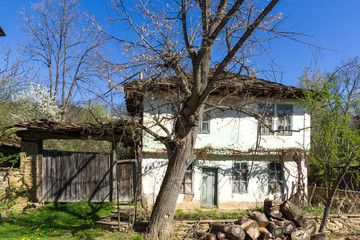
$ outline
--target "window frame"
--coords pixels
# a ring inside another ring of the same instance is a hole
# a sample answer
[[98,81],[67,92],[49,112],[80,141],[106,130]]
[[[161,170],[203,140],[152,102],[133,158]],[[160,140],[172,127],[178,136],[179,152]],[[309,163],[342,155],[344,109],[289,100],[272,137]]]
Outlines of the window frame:
[[[284,136],[292,136],[293,124],[293,115],[294,105],[292,104],[275,103],[271,104],[264,104],[260,103],[259,106],[259,112],[260,114],[264,114],[264,120],[266,123],[269,122],[268,125],[275,131],[276,131],[277,135]],[[260,130],[262,135],[272,135],[272,133],[264,124],[260,124],[261,130]],[[280,108],[285,108],[284,112],[286,112],[287,108],[290,112],[290,114],[280,114],[278,113]],[[285,126],[283,127],[284,131],[279,129],[280,126]],[[284,125],[279,123],[283,120],[284,124]],[[285,118],[281,121],[280,118]],[[269,106],[269,110],[268,108],[267,106]]]
[[[180,193],[183,194],[193,194],[193,173],[194,167],[192,163],[186,170],[181,186],[181,190]],[[190,181],[191,185],[191,192],[186,192],[186,184],[190,183],[185,181],[188,179],[186,177],[188,173],[190,176],[190,178],[189,178],[191,182]]]
[[[284,174],[283,167],[282,163],[278,162],[269,162],[267,168],[268,166],[268,192],[272,194],[283,194],[284,192]],[[275,164],[274,166],[274,170],[272,170],[270,166],[271,164]],[[273,179],[271,179],[271,173],[273,173]],[[272,189],[271,185],[273,182],[274,186]],[[275,186],[279,185],[280,186],[279,188],[275,187]],[[280,175],[280,180],[279,178]]]
[[[235,194],[241,194],[248,193],[248,185],[249,175],[248,162],[246,161],[235,161],[234,163],[233,161],[232,174],[232,193]],[[239,174],[238,180],[235,179],[235,174]],[[245,175],[244,178],[247,180],[241,180],[243,179],[243,174]],[[246,167],[244,168],[241,166],[245,165]],[[236,167],[237,164],[239,164],[239,167]],[[244,186],[244,188],[240,187],[243,186]],[[238,186],[238,188],[235,187]]]
[[[210,112],[204,112],[203,115],[202,121],[201,121],[199,125],[200,125],[199,128],[199,134],[210,134],[210,121],[211,119]],[[204,111],[209,107],[207,106],[206,105]],[[207,129],[203,126],[206,125],[207,125]]]

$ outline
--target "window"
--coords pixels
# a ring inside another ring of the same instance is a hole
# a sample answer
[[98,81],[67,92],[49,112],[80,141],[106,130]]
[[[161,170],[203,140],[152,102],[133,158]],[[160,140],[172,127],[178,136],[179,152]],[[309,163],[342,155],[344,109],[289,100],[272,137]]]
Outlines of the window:
[[[263,115],[263,121],[270,127],[275,130],[279,130],[278,134],[281,135],[290,135],[293,133],[289,130],[292,130],[292,121],[293,109],[293,105],[287,104],[259,104],[259,113]],[[263,124],[261,124],[261,133],[264,134],[272,134],[272,133],[268,127]]]
[[192,194],[192,174],[193,168],[192,163],[187,169],[185,173],[185,175],[182,184],[181,193],[186,194]]
[[[199,133],[205,134],[203,133],[207,134],[205,133],[210,133],[210,122],[211,116],[210,118],[210,113],[211,112],[208,111],[204,112],[202,121],[201,124],[200,122]],[[206,106],[205,109],[207,108]]]
[[281,163],[275,162],[270,162],[268,165],[268,184],[269,192],[272,193],[282,193],[283,191],[283,171]]
[[[260,104],[259,107],[259,112],[262,114],[264,123],[266,123],[272,129],[274,129],[273,123],[274,113],[274,104],[270,105]],[[263,124],[261,124],[261,133],[264,134],[271,134],[271,132],[269,128]]]
[[233,166],[233,187],[232,192],[235,193],[246,193],[247,191],[248,170],[248,164],[245,162],[235,162]]
[[292,124],[291,123],[293,112],[293,107],[292,105],[288,105],[282,104],[283,105],[278,104],[277,107],[277,129],[281,131],[279,133],[287,135],[291,135]]

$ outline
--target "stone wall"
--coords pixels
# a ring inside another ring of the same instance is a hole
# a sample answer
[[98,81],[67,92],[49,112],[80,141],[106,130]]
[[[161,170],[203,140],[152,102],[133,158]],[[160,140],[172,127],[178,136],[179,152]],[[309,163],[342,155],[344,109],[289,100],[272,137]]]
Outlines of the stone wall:
[[28,197],[30,201],[34,202],[38,202],[37,193],[38,180],[39,172],[38,165],[39,157],[41,156],[42,148],[42,141],[31,141],[21,140],[21,154],[20,158],[21,172],[23,176],[24,187],[28,192]]
[[20,187],[22,184],[22,176],[20,170],[18,169],[9,170],[9,168],[0,168],[0,195],[2,195],[4,194],[7,187],[11,186]]
[[[23,176],[21,170],[16,168],[11,170],[8,168],[0,168],[0,196],[5,196],[2,194],[6,194],[6,190],[9,186],[14,187],[24,187],[24,185],[23,180],[22,182]],[[16,204],[7,209],[6,211],[11,210],[20,211],[24,209],[27,205],[28,201],[28,197],[17,197],[16,200]],[[14,200],[15,199],[10,199],[10,201]]]

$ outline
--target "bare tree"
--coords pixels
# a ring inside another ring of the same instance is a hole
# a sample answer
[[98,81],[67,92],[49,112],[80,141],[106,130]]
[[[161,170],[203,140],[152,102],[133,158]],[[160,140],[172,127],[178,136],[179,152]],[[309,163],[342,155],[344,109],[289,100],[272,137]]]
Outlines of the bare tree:
[[41,64],[41,73],[47,73],[43,80],[50,90],[50,95],[53,99],[58,101],[62,108],[62,120],[63,120],[76,90],[80,90],[94,88],[95,83],[108,78],[104,71],[104,65],[101,64],[104,57],[102,53],[102,48],[106,42],[106,38],[97,30],[96,26],[92,24],[91,17],[80,9],[78,0],[42,0],[41,2],[32,4],[31,12],[24,12],[22,20],[24,24],[23,28],[29,37],[29,39],[23,48],[28,57],[29,61],[35,61]]
[[[287,36],[291,38],[294,33],[282,32],[273,27],[281,20],[281,14],[268,15],[280,0],[264,1],[228,0],[180,0],[168,2],[138,0],[126,5],[122,0],[112,2],[114,9],[118,11],[121,18],[114,21],[126,24],[129,34],[120,37],[111,36],[125,46],[123,51],[131,57],[129,62],[118,66],[127,75],[123,83],[139,76],[148,79],[163,78],[176,75],[176,82],[180,87],[177,97],[173,96],[173,104],[177,107],[174,122],[175,128],[169,130],[160,119],[154,118],[154,122],[164,134],[159,134],[149,128],[142,126],[146,132],[165,145],[168,158],[167,170],[154,206],[147,232],[146,239],[168,239],[171,232],[176,204],[181,184],[187,167],[195,160],[194,149],[200,123],[203,117],[205,104],[209,104],[208,97],[222,78],[225,71],[230,70],[236,73],[234,77],[238,76],[244,71],[250,76],[253,72],[248,60],[256,53],[263,53],[265,48],[263,43],[280,36]],[[247,111],[240,106],[227,107],[217,104],[211,107],[223,109],[231,109],[243,112],[257,118],[257,114]]]

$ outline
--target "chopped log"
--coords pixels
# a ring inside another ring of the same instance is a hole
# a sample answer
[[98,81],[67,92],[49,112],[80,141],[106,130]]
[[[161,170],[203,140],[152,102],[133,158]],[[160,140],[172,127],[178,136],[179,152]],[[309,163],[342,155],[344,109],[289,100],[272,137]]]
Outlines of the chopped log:
[[266,227],[269,223],[269,221],[264,213],[257,211],[253,211],[255,212],[249,212],[248,214],[250,218],[254,220],[258,223],[260,227]]
[[315,234],[310,237],[310,240],[327,240],[327,237],[325,233],[317,233],[319,234]]
[[291,234],[296,228],[296,226],[294,222],[287,220],[283,221],[276,222],[279,224],[279,225],[283,227],[285,235],[286,234]]
[[294,219],[294,223],[299,227],[305,227],[307,223],[307,220],[304,216],[300,215],[298,217]]
[[242,215],[240,219],[234,222],[234,224],[239,225],[241,225],[248,221],[250,219],[248,215]]
[[284,233],[284,231],[283,227],[279,226],[272,222],[270,222],[267,227],[266,227],[268,231],[272,234],[274,238],[278,237],[282,238]]
[[211,232],[224,232],[226,233],[230,231],[232,225],[230,224],[215,223],[211,223],[210,226]]
[[257,222],[251,219],[248,219],[248,221],[242,224],[241,227],[243,229],[247,228],[249,226],[258,226]]
[[283,240],[284,239],[283,235],[282,237],[275,237],[274,240]]
[[260,235],[260,239],[267,240],[271,238],[272,238],[272,234],[264,227],[259,227]]
[[284,216],[282,214],[280,211],[280,206],[282,203],[282,202],[278,200],[274,200],[266,199],[264,201],[264,212],[266,216],[266,217],[271,218],[269,217],[280,219]]
[[226,239],[226,235],[227,237],[226,233],[222,232],[219,232],[215,235],[217,235],[217,239],[222,240]]
[[205,240],[217,240],[217,236],[215,234],[211,233],[207,233],[202,237],[198,239]]
[[307,222],[304,228],[306,230],[310,236],[316,233],[317,228],[317,224],[315,220],[311,220],[307,221]]
[[187,232],[184,236],[183,238],[186,239],[190,236],[192,236],[196,234],[195,232],[197,228],[198,230],[200,222],[201,221],[199,221],[195,223]]
[[195,231],[195,233],[196,237],[200,239],[201,238],[207,233],[207,232],[208,231],[203,228],[197,228]]
[[302,229],[296,229],[291,235],[291,239],[294,240],[308,240],[310,237],[306,230]]
[[244,230],[238,225],[232,225],[231,230],[227,233],[230,240],[244,240],[246,235],[245,234]]
[[292,221],[298,217],[301,216],[301,210],[294,204],[288,201],[285,201],[282,205],[281,203],[280,209],[281,213],[287,217],[287,219]]
[[244,229],[246,236],[246,238],[254,240],[258,238],[260,235],[260,233],[258,229],[259,227],[258,223],[254,220],[250,219],[248,221],[241,225],[241,228]]

